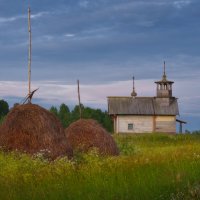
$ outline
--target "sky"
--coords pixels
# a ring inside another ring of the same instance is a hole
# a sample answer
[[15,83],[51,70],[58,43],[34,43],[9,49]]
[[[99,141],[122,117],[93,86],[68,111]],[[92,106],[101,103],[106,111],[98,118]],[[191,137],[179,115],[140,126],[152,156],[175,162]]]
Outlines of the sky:
[[191,130],[200,130],[200,86],[199,82],[200,72],[200,59],[199,55],[200,49],[200,0],[194,0],[68,0],[0,0],[0,98],[6,100],[11,105],[21,102],[28,92],[28,86],[27,82],[28,76],[28,36],[27,13],[29,4],[31,8],[32,38],[32,89],[39,88],[32,101],[48,108],[53,105],[58,106],[63,102],[71,107],[78,103],[76,81],[80,79],[81,101],[84,105],[96,108],[107,109],[107,96],[129,96],[132,91],[132,76],[135,75],[135,85],[138,96],[156,96],[156,86],[154,82],[161,79],[163,71],[163,62],[166,61],[166,68],[167,78],[175,82],[173,86],[173,96],[178,97],[180,116],[177,117],[188,122],[185,128]]

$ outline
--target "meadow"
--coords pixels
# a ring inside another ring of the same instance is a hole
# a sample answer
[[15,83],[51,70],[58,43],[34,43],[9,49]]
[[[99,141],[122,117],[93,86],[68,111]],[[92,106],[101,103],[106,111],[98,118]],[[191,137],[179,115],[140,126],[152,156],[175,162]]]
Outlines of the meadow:
[[100,157],[95,149],[87,154],[76,153],[74,159],[69,161],[67,158],[61,158],[54,161],[50,162],[43,157],[42,152],[37,154],[34,158],[27,155],[15,152],[7,153],[0,151],[0,199],[5,200],[39,200],[63,200],[80,200],[78,199],[99,200],[154,200],[161,199],[165,200],[200,199],[200,134],[171,135],[159,134],[143,134],[139,135],[113,135],[120,149],[121,154],[117,157]]

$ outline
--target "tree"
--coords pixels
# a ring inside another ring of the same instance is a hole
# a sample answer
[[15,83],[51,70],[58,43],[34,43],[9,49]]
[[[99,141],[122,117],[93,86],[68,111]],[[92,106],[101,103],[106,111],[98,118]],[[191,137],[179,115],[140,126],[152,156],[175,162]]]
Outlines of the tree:
[[81,104],[79,108],[79,105],[76,105],[72,111],[71,113],[72,117],[71,119],[72,121],[73,122],[79,119],[80,119],[80,107],[81,107],[82,116],[84,119],[84,113],[85,109],[83,105],[84,104]]
[[68,107],[68,106],[63,103],[60,105],[59,112],[59,114],[70,113],[70,111]]
[[7,115],[7,114],[9,111],[9,106],[7,102],[3,100],[0,100],[0,117],[2,117],[6,115]]
[[71,120],[70,119],[70,111],[68,107],[68,106],[63,103],[63,104],[60,105],[58,116],[60,119],[64,127],[67,127],[69,124]]
[[56,107],[52,106],[49,111],[57,116],[58,116],[58,111]]
[[200,134],[200,130],[194,130],[196,131],[192,131],[192,134]]
[[186,129],[185,132],[187,134],[191,134],[191,132],[190,131]]
[[83,118],[90,119],[88,118],[93,119],[94,119],[100,123],[104,128],[110,132],[113,132],[113,123],[110,117],[107,112],[104,112],[100,109],[94,109],[87,107],[85,109],[84,107]]
[[106,111],[104,114],[103,124],[104,128],[108,130],[109,132],[113,132],[113,122],[111,118]]
[[[104,112],[100,109],[95,109],[88,107],[84,107],[83,104],[81,104],[82,116],[83,119],[93,119],[99,122],[107,131],[112,132],[113,132],[113,123],[110,117],[107,112]],[[55,107],[53,105],[50,109],[51,112],[58,116],[62,124],[65,128],[69,126],[71,123],[80,119],[80,114],[79,105],[76,105],[71,112],[67,105],[65,105],[64,103],[60,105],[59,110]]]
[[2,124],[5,118],[5,116],[1,116],[3,117],[0,117],[0,126]]

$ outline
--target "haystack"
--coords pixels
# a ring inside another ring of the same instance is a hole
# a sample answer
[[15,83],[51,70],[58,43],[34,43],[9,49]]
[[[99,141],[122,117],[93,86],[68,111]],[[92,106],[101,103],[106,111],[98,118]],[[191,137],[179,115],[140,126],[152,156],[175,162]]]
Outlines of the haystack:
[[62,126],[60,122],[56,117],[56,116],[45,109],[37,105],[31,104],[26,104],[24,105],[19,105],[14,107],[8,114],[6,118],[1,127],[0,140],[0,146],[7,151],[11,151],[15,150],[32,154],[42,153],[49,158],[54,159],[60,156],[65,156],[72,157],[72,148],[66,140],[64,128]]
[[116,144],[112,137],[97,121],[90,119],[81,119],[71,124],[65,131],[67,139],[67,140],[71,145],[74,151],[87,152],[94,148],[98,150],[98,152],[102,155],[112,155],[114,156],[119,154],[119,152]]

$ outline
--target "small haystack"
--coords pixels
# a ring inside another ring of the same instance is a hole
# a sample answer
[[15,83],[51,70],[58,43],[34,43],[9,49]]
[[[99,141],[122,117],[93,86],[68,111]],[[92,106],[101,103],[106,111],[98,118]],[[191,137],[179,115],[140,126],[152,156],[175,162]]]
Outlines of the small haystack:
[[8,114],[6,118],[1,127],[0,140],[0,146],[7,151],[11,151],[16,150],[21,152],[25,152],[31,154],[43,153],[48,158],[54,159],[60,156],[65,156],[72,157],[72,150],[71,146],[67,143],[64,130],[59,120],[51,113],[45,109],[37,105],[31,104],[26,104],[24,105],[19,105],[14,107]]
[[81,119],[71,124],[65,131],[67,139],[67,140],[71,145],[74,151],[87,152],[93,148],[97,149],[101,155],[111,155],[116,156],[114,155],[119,155],[119,151],[115,142],[111,135],[96,121],[91,119]]

